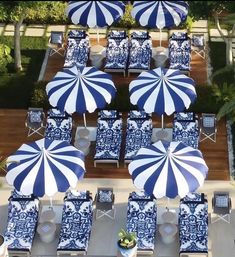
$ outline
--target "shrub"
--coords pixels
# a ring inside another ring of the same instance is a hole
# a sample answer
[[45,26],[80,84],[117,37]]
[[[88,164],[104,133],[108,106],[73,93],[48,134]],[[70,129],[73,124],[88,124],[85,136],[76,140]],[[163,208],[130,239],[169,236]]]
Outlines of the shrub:
[[8,46],[4,44],[0,44],[0,73],[6,73],[7,71],[7,65],[12,62],[12,58],[10,54],[11,50]]
[[116,23],[113,24],[113,26],[115,26],[128,29],[132,28],[136,28],[140,26],[139,25],[131,15],[132,5],[128,4],[130,5],[126,5],[125,12],[120,21]]
[[230,84],[234,83],[234,66],[232,65],[228,65],[224,67],[215,71],[212,76],[212,83],[217,84],[222,86],[225,83]]
[[44,81],[39,81],[34,84],[34,88],[32,92],[31,101],[31,106],[34,107],[42,107],[49,110],[50,106],[46,92],[45,87],[48,82]]

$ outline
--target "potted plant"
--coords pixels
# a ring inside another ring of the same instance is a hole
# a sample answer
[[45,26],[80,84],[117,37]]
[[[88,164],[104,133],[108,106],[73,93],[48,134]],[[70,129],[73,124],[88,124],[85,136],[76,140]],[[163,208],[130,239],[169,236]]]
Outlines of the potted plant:
[[131,249],[135,247],[137,242],[137,237],[135,232],[130,232],[130,233],[126,231],[123,229],[122,228],[118,234],[119,238],[118,242],[118,246],[123,249]]

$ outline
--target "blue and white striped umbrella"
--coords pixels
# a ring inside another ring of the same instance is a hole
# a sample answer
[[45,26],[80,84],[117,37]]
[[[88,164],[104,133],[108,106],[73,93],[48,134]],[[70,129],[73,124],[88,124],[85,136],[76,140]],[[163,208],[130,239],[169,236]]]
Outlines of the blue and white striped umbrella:
[[189,108],[190,104],[195,101],[196,97],[196,92],[194,84],[195,84],[194,80],[181,73],[179,70],[167,69],[159,67],[155,69],[143,72],[134,80],[129,84],[130,101],[133,105],[137,105],[139,109],[143,110],[148,113],[156,113],[160,115],[166,114],[170,115],[175,112],[184,111],[185,108]]
[[69,1],[68,7],[66,9],[66,13],[67,15],[71,20],[74,24],[80,24],[84,26],[88,26],[92,28],[97,27],[103,27],[108,25],[109,26],[114,22],[119,20],[123,15],[125,10],[125,6],[123,2],[121,1]]
[[184,1],[134,1],[133,8],[131,12],[132,17],[136,19],[142,26],[147,26],[151,28],[160,28],[158,29],[166,28],[170,28],[174,26],[174,25],[178,26],[182,22],[186,20],[188,12],[188,4]]
[[164,28],[170,28],[174,26],[178,26],[182,22],[186,20],[188,12],[188,4],[184,1],[134,1],[133,8],[131,12],[132,17],[142,25],[147,27],[154,28],[160,28],[160,47],[162,38],[161,30]]
[[42,139],[22,145],[15,153],[8,157],[7,162],[7,170],[6,179],[9,184],[14,186],[20,192],[25,195],[33,194],[40,197],[46,195],[50,197],[59,192],[65,192],[70,187],[75,188],[77,184],[78,180],[82,179],[85,173],[84,154],[65,141],[53,140],[46,139]]
[[91,113],[95,111],[97,108],[102,109],[111,102],[112,98],[116,95],[116,88],[112,80],[112,76],[109,74],[99,70],[94,67],[83,67],[79,69],[76,65],[70,68],[64,68],[63,71],[59,71],[51,81],[47,84],[46,89],[50,104],[54,107],[56,107],[62,111],[65,111],[70,114],[76,112],[84,114],[87,111]]
[[202,153],[198,150],[186,145],[181,142],[175,142],[157,141],[157,142],[149,146],[139,150],[133,160],[129,165],[128,168],[133,180],[135,186],[139,189],[144,190],[147,194],[152,195],[156,198],[160,198],[164,197],[173,198],[177,196],[183,197],[190,192],[193,192],[203,185],[203,184],[208,172],[208,168],[203,158]]

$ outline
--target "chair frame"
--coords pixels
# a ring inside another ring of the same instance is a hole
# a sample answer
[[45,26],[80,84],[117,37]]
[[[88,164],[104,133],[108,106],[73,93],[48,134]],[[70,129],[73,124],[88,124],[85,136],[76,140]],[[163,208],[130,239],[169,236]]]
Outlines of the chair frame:
[[[203,140],[209,139],[214,142],[216,142],[217,126],[217,122],[216,115],[212,113],[202,113],[202,116],[200,118],[200,142],[205,141]],[[211,134],[206,133],[205,128],[203,125],[203,118],[207,116],[208,117],[213,117],[214,119],[214,131],[210,133]]]
[[[228,223],[230,223],[230,216],[232,208],[232,204],[230,194],[229,196],[229,192],[222,192],[216,191],[215,190],[214,195],[212,198],[212,213],[217,215],[218,216],[214,219],[211,219],[211,223],[214,223],[220,220],[222,220]],[[226,207],[217,207],[215,201],[216,196],[227,196],[228,198],[228,206]],[[225,212],[226,208],[228,211],[229,212]]]
[[[116,210],[114,205],[115,197],[114,193],[113,192],[113,188],[107,187],[98,187],[97,192],[97,193],[95,196],[95,200],[94,202],[96,206],[96,213],[95,218],[98,219],[105,216],[109,218],[114,220],[115,218]],[[104,191],[111,191],[112,193],[112,202],[99,202],[99,192],[103,190]]]
[[[51,31],[51,34],[48,41],[48,45],[50,49],[50,51],[49,55],[52,56],[57,53],[58,54],[63,57],[65,56],[65,42],[64,33],[61,31]],[[51,37],[53,33],[56,34],[61,34],[62,36],[62,42],[61,44],[57,43],[55,43],[51,42]],[[63,50],[63,53],[62,53],[59,51]]]
[[[39,108],[29,107],[27,112],[27,116],[25,122],[25,128],[26,126],[29,130],[27,135],[28,137],[34,134],[37,134],[41,136],[44,136],[44,134],[39,131],[44,128],[45,128],[44,123],[45,118],[45,114],[43,110],[43,108]],[[28,114],[32,111],[39,112],[41,112],[41,122],[39,122],[37,123],[41,125],[35,128],[32,127],[34,126],[29,126],[30,124],[30,120],[29,122],[30,115]]]

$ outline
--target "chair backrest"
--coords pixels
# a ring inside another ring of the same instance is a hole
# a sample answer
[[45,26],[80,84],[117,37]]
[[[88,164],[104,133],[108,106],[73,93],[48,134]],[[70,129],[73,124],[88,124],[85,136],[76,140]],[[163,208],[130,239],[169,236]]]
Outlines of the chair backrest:
[[53,44],[62,45],[64,42],[64,36],[63,32],[57,31],[51,31],[51,35],[50,38],[49,43]]
[[216,116],[215,114],[203,113],[202,114],[202,126],[205,128],[211,128],[215,127],[216,123]]
[[27,116],[29,124],[30,123],[42,123],[45,116],[43,109],[44,108],[39,108],[29,107],[28,110]]
[[218,207],[219,208],[227,209],[228,213],[230,210],[230,201],[229,192],[220,192],[216,191],[215,193],[214,191],[214,195],[213,206],[216,213]]

